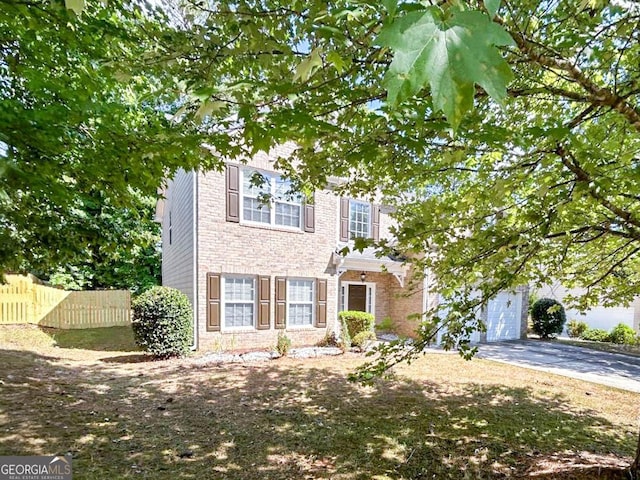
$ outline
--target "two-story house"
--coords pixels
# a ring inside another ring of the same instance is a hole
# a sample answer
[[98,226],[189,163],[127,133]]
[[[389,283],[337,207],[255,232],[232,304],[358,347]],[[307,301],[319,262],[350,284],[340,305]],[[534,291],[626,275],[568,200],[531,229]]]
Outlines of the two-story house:
[[[343,248],[355,237],[388,238],[391,219],[384,207],[358,199],[339,197],[330,188],[316,191],[312,203],[293,193],[290,183],[274,170],[274,157],[287,154],[291,146],[284,145],[270,155],[261,152],[245,163],[228,161],[224,172],[179,172],[166,186],[163,199],[158,205],[158,217],[162,224],[162,276],[164,285],[174,287],[187,294],[194,308],[194,343],[198,349],[246,349],[269,348],[276,344],[278,332],[285,330],[294,345],[313,345],[337,329],[337,315],[340,310],[359,310],[373,313],[378,323],[387,318],[391,319],[399,333],[411,334],[418,325],[407,316],[422,312],[438,298],[425,281],[410,292],[407,287],[410,268],[397,259],[376,257],[373,251],[342,253]],[[506,320],[514,324],[508,334],[519,339],[521,332],[520,312],[516,312]]]

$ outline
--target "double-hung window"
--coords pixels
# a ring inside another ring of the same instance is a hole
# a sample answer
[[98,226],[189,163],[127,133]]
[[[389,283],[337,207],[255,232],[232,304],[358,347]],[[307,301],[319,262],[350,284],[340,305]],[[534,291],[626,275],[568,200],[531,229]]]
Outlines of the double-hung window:
[[353,200],[349,200],[349,230],[350,238],[369,238],[371,235],[371,204]]
[[287,284],[287,316],[289,327],[313,326],[314,317],[314,280],[304,279],[288,279]]
[[255,326],[256,282],[254,277],[225,277],[223,283],[223,322],[224,328],[252,328]]
[[292,191],[292,185],[290,181],[279,176],[250,170],[243,170],[242,197],[243,204],[242,213],[244,221],[253,222],[300,229],[302,225],[302,197]]

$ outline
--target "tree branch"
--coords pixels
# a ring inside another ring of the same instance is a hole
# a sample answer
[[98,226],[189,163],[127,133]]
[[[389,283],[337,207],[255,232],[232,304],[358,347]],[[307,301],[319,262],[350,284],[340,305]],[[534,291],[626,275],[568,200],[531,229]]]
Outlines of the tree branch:
[[594,82],[574,63],[563,57],[553,57],[542,54],[537,49],[534,42],[521,33],[511,30],[511,34],[520,50],[531,60],[545,67],[565,72],[570,78],[584,89],[589,95],[589,100],[597,106],[607,106],[621,114],[633,127],[636,131],[640,132],[640,113],[634,106],[629,103],[627,98],[621,96],[611,91],[610,89],[599,86]]

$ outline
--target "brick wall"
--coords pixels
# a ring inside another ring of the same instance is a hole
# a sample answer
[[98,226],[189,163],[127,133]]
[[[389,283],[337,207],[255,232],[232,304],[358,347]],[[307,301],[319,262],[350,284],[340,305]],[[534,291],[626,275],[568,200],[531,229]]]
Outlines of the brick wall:
[[396,332],[401,336],[415,337],[417,329],[421,321],[421,315],[425,310],[425,297],[428,293],[425,289],[425,282],[418,280],[412,282],[412,275],[410,271],[404,282],[404,288],[397,281],[391,284],[390,299],[390,308],[393,313],[392,318]]
[[[199,348],[204,350],[217,349],[246,349],[269,348],[275,346],[279,330],[273,328],[275,313],[275,276],[327,279],[327,328],[287,328],[286,333],[295,346],[315,344],[335,328],[335,320],[337,316],[337,276],[332,261],[338,233],[338,197],[326,191],[315,192],[315,233],[309,233],[265,225],[227,222],[225,202],[225,173],[210,172],[198,174],[198,274]],[[206,275],[208,273],[262,275],[271,277],[271,320],[272,328],[268,330],[240,332],[227,331],[211,332],[206,331]],[[249,166],[273,172],[273,163],[270,157],[262,153],[249,162]],[[286,154],[286,149],[276,153]]]

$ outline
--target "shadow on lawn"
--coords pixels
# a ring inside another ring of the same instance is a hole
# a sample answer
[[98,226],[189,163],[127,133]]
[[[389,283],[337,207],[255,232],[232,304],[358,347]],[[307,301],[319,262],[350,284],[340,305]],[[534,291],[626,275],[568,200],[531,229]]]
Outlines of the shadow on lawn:
[[[0,402],[0,455],[59,454],[73,452],[76,479],[94,479],[135,477],[159,479],[188,478],[219,479],[301,479],[305,478],[378,479],[478,479],[523,477],[536,470],[541,459],[565,455],[568,450],[625,456],[633,452],[634,442],[603,419],[570,411],[559,397],[543,401],[532,397],[527,389],[469,385],[453,392],[445,386],[401,380],[366,388],[348,382],[343,375],[324,369],[273,362],[268,364],[194,367],[186,363],[151,364],[146,367],[109,365],[75,368],[35,354],[0,350],[0,362],[3,366]],[[595,466],[580,477],[578,469],[533,478],[597,478]]]
[[59,348],[72,349],[82,349],[96,351],[122,351],[126,352],[139,351],[139,348],[135,342],[131,326],[118,326],[116,327],[93,328],[87,329],[58,329],[46,327],[39,327],[39,329],[51,337]]

